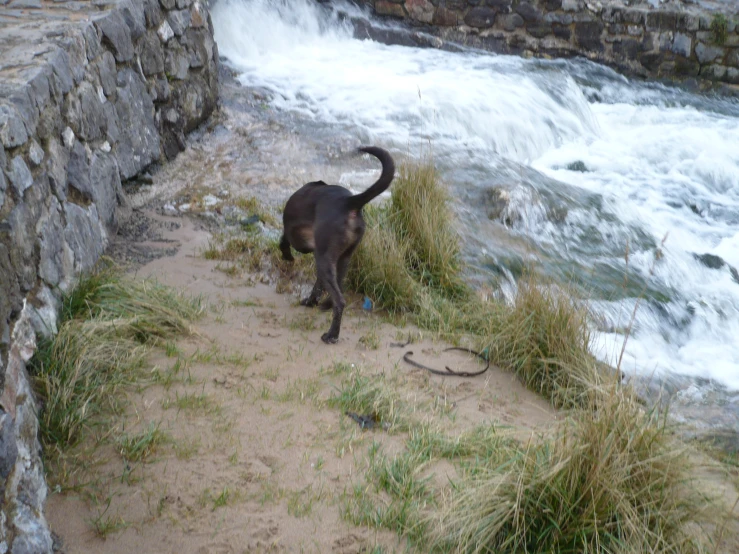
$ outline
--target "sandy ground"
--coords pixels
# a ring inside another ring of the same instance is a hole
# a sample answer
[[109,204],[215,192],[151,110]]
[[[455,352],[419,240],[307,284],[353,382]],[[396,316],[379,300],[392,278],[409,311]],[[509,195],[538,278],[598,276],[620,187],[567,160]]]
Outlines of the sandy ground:
[[[136,271],[208,299],[208,314],[194,325],[194,335],[177,341],[177,351],[154,350],[148,361],[151,373],[166,373],[174,378],[133,391],[128,411],[100,430],[82,451],[86,466],[69,480],[91,484],[76,491],[50,494],[46,516],[67,552],[131,553],[332,552],[349,553],[370,552],[380,544],[384,552],[407,551],[395,534],[356,527],[341,518],[341,498],[360,476],[368,447],[376,440],[391,451],[400,447],[403,439],[391,430],[361,430],[352,420],[325,403],[343,379],[335,364],[352,364],[364,374],[396,377],[403,398],[424,408],[452,433],[486,422],[500,423],[523,439],[535,432],[544,432],[557,416],[543,399],[525,389],[513,376],[493,368],[482,376],[466,379],[431,376],[402,362],[403,349],[390,345],[403,337],[417,335],[417,329],[393,327],[377,315],[361,310],[359,298],[353,298],[346,313],[339,344],[328,346],[319,340],[330,314],[297,306],[298,293],[277,294],[274,284],[262,284],[259,276],[228,277],[200,255],[210,236],[189,218],[155,216],[162,223],[161,246],[178,247],[176,255],[153,260]],[[116,447],[117,437],[146,429],[155,424],[170,437],[145,462],[127,463]],[[479,368],[478,362],[458,353],[440,353],[445,346],[425,338],[412,345],[416,358],[441,367],[446,363],[462,370]],[[445,479],[452,465],[437,467],[435,477]],[[377,338],[377,350],[367,346],[367,336]]]

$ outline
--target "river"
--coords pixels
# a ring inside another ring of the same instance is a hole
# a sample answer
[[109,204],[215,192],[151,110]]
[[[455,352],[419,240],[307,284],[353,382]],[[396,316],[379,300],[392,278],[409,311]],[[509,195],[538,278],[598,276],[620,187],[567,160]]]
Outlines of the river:
[[302,128],[351,136],[356,144],[378,144],[412,157],[429,151],[455,199],[470,279],[510,300],[522,268],[530,267],[574,288],[588,301],[594,315],[594,355],[616,365],[633,312],[636,318],[620,366],[629,377],[690,380],[690,394],[722,403],[739,420],[739,101],[699,94],[664,85],[631,80],[603,66],[583,60],[535,60],[471,50],[449,51],[393,45],[356,38],[353,22],[371,17],[354,6],[334,1],[329,7],[306,0],[220,0],[212,14],[219,51],[244,85],[269,90],[269,104],[300,119]]

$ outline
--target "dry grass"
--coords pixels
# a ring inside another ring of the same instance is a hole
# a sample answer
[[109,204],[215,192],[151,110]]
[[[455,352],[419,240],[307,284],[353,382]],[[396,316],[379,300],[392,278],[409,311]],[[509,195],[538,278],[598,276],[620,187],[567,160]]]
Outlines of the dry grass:
[[111,267],[104,267],[80,280],[79,284],[63,301],[58,334],[50,340],[42,341],[31,363],[35,391],[41,400],[40,436],[47,449],[62,451],[78,442],[84,426],[98,414],[107,410],[117,411],[126,397],[119,390],[135,381],[148,347],[189,331],[189,322],[202,314],[201,300],[188,298],[152,281],[142,281],[124,278]]
[[657,552],[684,553],[700,551],[701,547],[691,526],[705,517],[706,502],[690,485],[690,465],[684,450],[669,434],[664,418],[655,413],[645,413],[633,399],[612,388],[611,394],[602,396],[596,411],[576,411],[571,419],[559,428],[555,437],[531,443],[519,449],[506,464],[464,476],[456,486],[449,502],[430,528],[435,529],[434,546],[441,551],[480,552],[553,552],[570,553],[595,552]]
[[[519,293],[511,305],[480,298],[462,282],[458,248],[447,198],[428,160],[418,166],[406,165],[393,185],[391,203],[368,211],[368,231],[356,255],[350,278],[354,287],[393,313],[406,313],[416,324],[450,341],[476,346],[494,363],[519,375],[529,388],[549,398],[554,405],[572,410],[552,438],[540,438],[525,445],[503,440],[492,430],[454,441],[409,424],[410,439],[402,456],[389,461],[371,452],[365,485],[358,485],[345,501],[345,516],[356,523],[394,529],[424,551],[455,552],[700,552],[706,537],[700,524],[706,522],[706,499],[697,494],[690,480],[691,466],[681,445],[670,436],[664,414],[646,412],[630,390],[620,384],[617,372],[599,365],[589,352],[591,337],[586,306],[566,289],[541,283],[528,273],[519,281]],[[457,464],[460,477],[444,490],[431,490],[417,482],[422,465],[442,456]],[[393,472],[394,466],[401,487],[387,488],[378,476]]]
[[368,230],[354,257],[349,276],[352,287],[371,297],[377,304],[394,313],[408,313],[417,325],[455,343],[468,343],[487,353],[493,363],[519,374],[528,387],[551,399],[557,407],[581,406],[588,402],[592,384],[601,380],[597,364],[589,352],[590,335],[586,308],[559,287],[545,286],[529,275],[519,283],[520,291],[513,306],[479,298],[463,281],[458,236],[454,229],[448,195],[438,179],[429,160],[417,166],[401,165],[400,177],[393,183],[391,203],[366,211]]

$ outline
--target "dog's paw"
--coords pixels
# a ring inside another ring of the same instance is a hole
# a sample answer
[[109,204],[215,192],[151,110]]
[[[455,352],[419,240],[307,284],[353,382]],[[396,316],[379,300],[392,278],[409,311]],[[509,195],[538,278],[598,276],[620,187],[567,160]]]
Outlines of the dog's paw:
[[329,344],[336,344],[338,341],[338,336],[332,336],[328,333],[324,333],[321,338],[324,343]]
[[284,254],[283,252],[282,259],[285,261],[290,262],[294,262],[295,259],[292,254]]
[[300,304],[301,306],[310,307],[315,307],[317,304],[317,300],[310,297],[307,297],[300,300]]

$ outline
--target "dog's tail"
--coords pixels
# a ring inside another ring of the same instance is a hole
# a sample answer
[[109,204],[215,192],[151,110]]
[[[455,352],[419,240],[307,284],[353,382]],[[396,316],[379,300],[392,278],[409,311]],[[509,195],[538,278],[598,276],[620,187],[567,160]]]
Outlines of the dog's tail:
[[387,189],[394,178],[395,170],[395,165],[392,157],[387,151],[378,147],[371,146],[359,148],[359,151],[368,153],[379,159],[382,165],[382,172],[378,180],[369,188],[363,192],[353,196],[348,199],[350,209],[354,210],[358,210],[368,203]]

